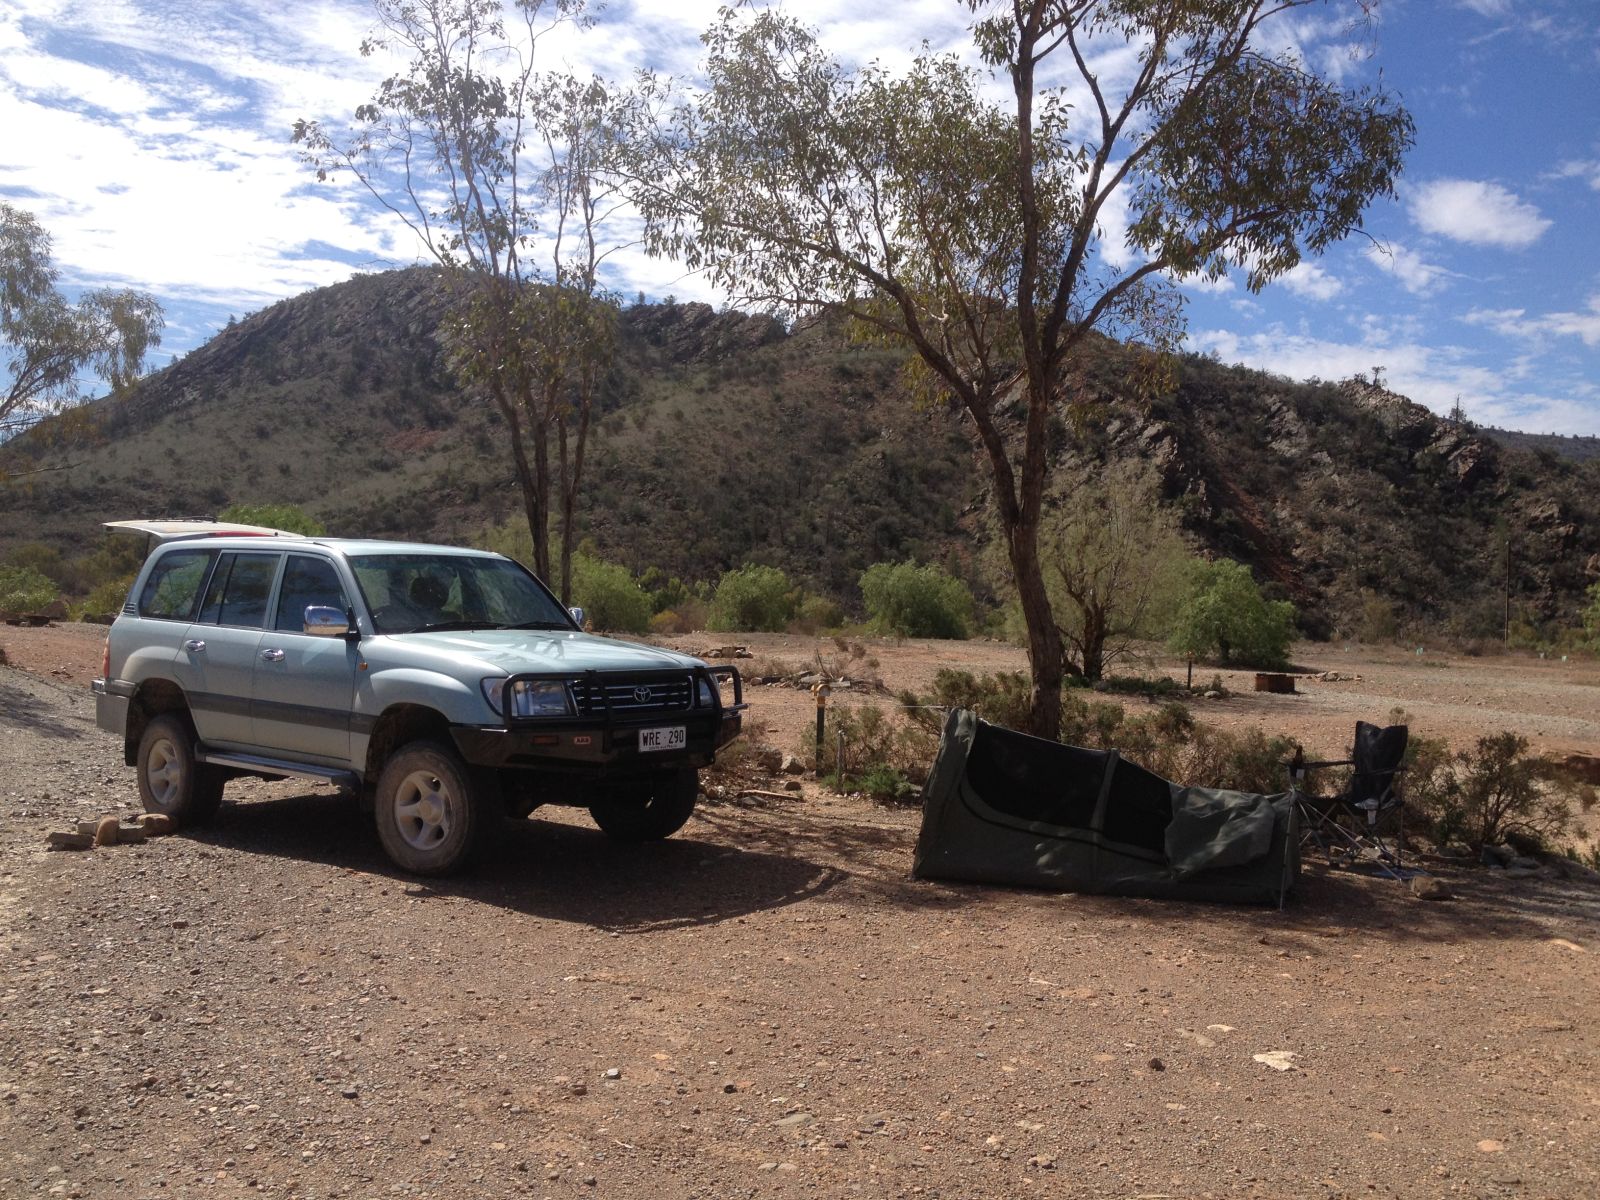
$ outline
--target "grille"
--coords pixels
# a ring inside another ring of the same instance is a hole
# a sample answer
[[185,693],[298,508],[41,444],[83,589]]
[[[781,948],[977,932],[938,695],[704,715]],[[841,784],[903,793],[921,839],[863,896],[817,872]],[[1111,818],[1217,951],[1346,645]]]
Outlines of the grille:
[[[600,715],[608,707],[613,714],[628,715],[685,710],[689,708],[694,693],[691,676],[675,675],[667,678],[634,678],[607,676],[597,681],[580,678],[573,681],[572,688],[578,711],[584,715]],[[638,688],[647,688],[651,694],[647,700],[642,700],[635,694]]]

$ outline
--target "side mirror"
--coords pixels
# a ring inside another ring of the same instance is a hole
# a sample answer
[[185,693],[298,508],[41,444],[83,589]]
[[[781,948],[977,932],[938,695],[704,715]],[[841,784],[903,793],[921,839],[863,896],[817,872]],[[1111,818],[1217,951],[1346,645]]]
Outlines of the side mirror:
[[579,606],[573,606],[568,609],[569,614],[577,625],[582,628],[585,622],[585,611],[583,607]]
[[314,605],[306,607],[303,614],[304,630],[309,635],[325,637],[344,637],[351,631],[351,625],[346,613],[335,607]]

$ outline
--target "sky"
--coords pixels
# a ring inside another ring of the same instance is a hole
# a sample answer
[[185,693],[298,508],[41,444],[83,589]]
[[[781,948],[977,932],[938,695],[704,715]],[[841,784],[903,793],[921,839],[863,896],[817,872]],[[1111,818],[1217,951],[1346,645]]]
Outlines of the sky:
[[[1336,380],[1381,369],[1383,384],[1443,414],[1457,404],[1478,423],[1545,433],[1600,435],[1600,11],[1595,0],[1383,0],[1374,29],[1352,40],[1346,0],[1281,23],[1271,35],[1326,75],[1351,85],[1383,78],[1416,120],[1416,141],[1396,191],[1367,210],[1364,231],[1252,295],[1238,275],[1208,284],[1184,283],[1188,348],[1295,379]],[[31,211],[50,232],[64,289],[130,286],[156,295],[168,321],[153,367],[202,344],[232,318],[355,274],[423,261],[412,234],[353,187],[322,183],[298,160],[288,132],[299,117],[341,125],[396,63],[357,53],[376,21],[367,0],[2,0],[0,33],[0,199]],[[612,0],[586,32],[560,31],[541,45],[542,62],[619,78],[641,67],[693,80],[700,58],[699,34],[716,18],[715,0]],[[910,0],[867,6],[856,0],[815,0],[787,5],[848,63],[903,63],[921,43],[973,58],[958,0]],[[608,260],[609,282],[621,295],[724,300],[677,264],[623,251]],[[1128,57],[1107,49],[1106,71]]]

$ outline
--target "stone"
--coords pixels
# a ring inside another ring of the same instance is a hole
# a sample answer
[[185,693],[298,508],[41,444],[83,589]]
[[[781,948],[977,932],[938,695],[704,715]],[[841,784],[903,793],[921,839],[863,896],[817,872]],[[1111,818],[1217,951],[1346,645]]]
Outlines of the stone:
[[803,790],[803,785],[797,780],[789,780],[784,783],[784,790],[788,792],[799,792]]
[[1411,879],[1409,883],[1410,890],[1413,896],[1422,900],[1446,900],[1452,898],[1452,894],[1448,887],[1438,878],[1431,876],[1416,876]]
[[47,835],[47,845],[54,850],[88,850],[94,846],[94,838],[92,834],[88,835],[77,832],[53,831]]
[[347,1099],[354,1099],[358,1097],[359,1091],[357,1087],[353,1085],[346,1085],[341,1091],[341,1095]]
[[1506,863],[1507,869],[1536,870],[1542,865],[1538,859],[1521,855],[1515,855]]
[[106,816],[96,822],[94,837],[94,845],[98,847],[115,845],[118,839],[118,832],[119,822],[116,816]]
[[800,759],[792,754],[784,754],[780,766],[781,773],[787,775],[802,775],[807,773],[809,767]]
[[1147,1064],[1150,1070],[1157,1072],[1165,1071],[1166,1067],[1164,1062],[1158,1057],[1152,1057]]
[[148,836],[158,836],[171,833],[176,829],[176,823],[170,815],[158,813],[143,813],[138,816],[137,820]]
[[1518,855],[1512,846],[1503,845],[1487,845],[1482,848],[1482,861],[1487,865],[1505,867]]
[[1270,1051],[1253,1055],[1253,1061],[1269,1067],[1274,1070],[1282,1072],[1298,1070],[1293,1061],[1297,1056],[1295,1052],[1285,1051]]
[[752,759],[755,765],[759,770],[769,774],[775,774],[781,770],[784,759],[783,753],[775,747],[767,746],[760,746],[755,749]]
[[607,1080],[614,1081],[622,1079],[622,1072],[620,1068],[613,1067],[606,1070],[603,1077]]

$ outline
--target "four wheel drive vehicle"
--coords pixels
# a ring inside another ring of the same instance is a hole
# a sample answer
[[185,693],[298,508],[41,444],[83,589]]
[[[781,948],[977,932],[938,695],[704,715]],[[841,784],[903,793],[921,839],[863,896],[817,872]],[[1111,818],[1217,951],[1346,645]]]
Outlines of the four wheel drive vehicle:
[[93,683],[99,726],[122,737],[145,807],[191,824],[213,815],[230,778],[302,776],[337,784],[370,802],[383,848],[398,866],[420,874],[442,874],[463,865],[500,814],[523,817],[542,804],[585,805],[606,834],[629,841],[674,834],[690,817],[698,792],[698,773],[740,729],[744,704],[738,671],[661,649],[589,635],[538,579],[514,561],[494,554],[438,546],[296,537],[200,536],[164,541],[150,554],[108,636],[103,677]]

